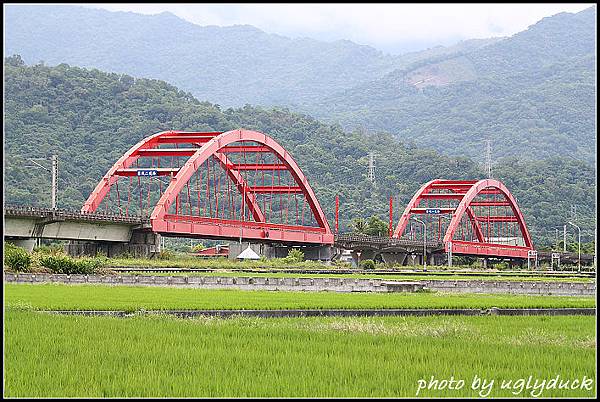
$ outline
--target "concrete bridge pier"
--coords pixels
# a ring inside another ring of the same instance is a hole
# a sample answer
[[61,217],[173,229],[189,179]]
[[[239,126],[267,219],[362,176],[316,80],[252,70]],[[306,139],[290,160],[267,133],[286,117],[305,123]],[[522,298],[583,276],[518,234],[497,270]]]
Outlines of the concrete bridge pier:
[[152,258],[161,252],[160,242],[160,235],[152,232],[140,231],[133,231],[131,238],[129,242],[86,241],[70,241],[64,248],[66,253],[72,256],[94,256],[100,253],[112,258],[122,255],[130,255],[137,258]]
[[360,262],[368,259],[375,260],[376,254],[377,254],[375,250],[354,250],[351,252],[352,260],[352,264],[353,268],[354,266],[358,267],[360,266]]
[[401,265],[405,265],[405,262],[407,258],[407,253],[382,252],[381,254],[382,260],[383,258],[384,263],[388,264]]
[[5,241],[15,245],[16,246],[24,248],[26,250],[31,253],[36,245],[38,244],[38,240],[33,238],[29,239],[5,239]]

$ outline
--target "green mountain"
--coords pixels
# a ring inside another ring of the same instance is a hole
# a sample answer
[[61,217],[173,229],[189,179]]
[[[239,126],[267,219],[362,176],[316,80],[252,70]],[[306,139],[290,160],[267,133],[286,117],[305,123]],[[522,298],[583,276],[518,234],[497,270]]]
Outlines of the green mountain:
[[[395,197],[395,215],[397,219],[415,191],[425,182],[434,178],[461,179],[481,178],[485,174],[477,161],[463,157],[453,157],[403,144],[388,133],[364,134],[358,131],[346,131],[336,124],[325,124],[311,117],[280,108],[245,107],[223,109],[217,105],[199,101],[190,94],[161,81],[61,65],[52,68],[41,64],[27,66],[19,56],[5,58],[5,203],[46,206],[50,203],[50,176],[45,170],[33,167],[28,158],[48,158],[53,154],[59,155],[59,207],[79,209],[100,178],[123,153],[145,136],[167,129],[192,130],[227,130],[241,127],[263,131],[277,140],[291,153],[309,179],[329,219],[333,223],[335,194],[340,194],[341,230],[348,230],[351,219],[376,215],[387,221],[389,195]],[[507,184],[518,200],[537,244],[548,244],[554,240],[553,228],[564,223],[572,204],[576,204],[585,239],[591,238],[595,224],[595,169],[581,162],[566,158],[550,158],[543,161],[499,160],[494,167],[494,176]],[[376,153],[376,184],[372,185],[367,178],[368,155],[371,151]]]
[[413,141],[420,147],[431,147],[445,154],[480,158],[487,139],[491,140],[494,157],[514,156],[533,160],[567,156],[595,164],[596,28],[596,6],[577,13],[562,13],[544,19],[512,37],[465,41],[451,47],[439,47],[398,56],[386,55],[372,48],[347,41],[323,42],[310,39],[293,39],[266,33],[249,25],[224,27],[194,25],[166,12],[152,16],[71,6],[9,5],[5,8],[5,56],[20,54],[26,62],[54,65],[64,63],[168,81],[200,99],[227,106],[250,104],[287,107],[310,114],[323,121],[341,124],[346,130],[386,131],[405,142]]
[[525,31],[480,48],[420,61],[405,68],[398,69],[382,77],[329,96],[319,103],[298,105],[298,108],[326,121],[337,121],[347,128],[360,126],[367,130],[386,130],[405,141],[415,141],[421,146],[430,146],[446,154],[465,155],[477,158],[484,152],[485,140],[491,140],[495,156],[517,156],[532,159],[540,159],[556,156],[568,156],[595,164],[596,119],[596,64],[595,41],[596,6],[575,14],[563,13],[542,20]]

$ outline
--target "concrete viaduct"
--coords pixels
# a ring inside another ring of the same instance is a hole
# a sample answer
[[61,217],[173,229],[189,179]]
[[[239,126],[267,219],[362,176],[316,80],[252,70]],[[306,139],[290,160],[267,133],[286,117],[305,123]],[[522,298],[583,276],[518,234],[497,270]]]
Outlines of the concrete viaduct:
[[[148,218],[140,217],[125,217],[117,215],[98,213],[84,213],[58,209],[16,206],[4,206],[4,238],[9,241],[31,251],[39,239],[69,240],[65,250],[72,255],[94,255],[99,252],[111,257],[125,253],[141,257],[150,257],[160,252],[160,234],[153,232]],[[309,259],[318,260],[329,260],[338,257],[341,249],[351,250],[355,261],[380,257],[384,262],[402,265],[419,265],[423,263],[423,242],[411,240],[343,233],[335,235],[334,246],[312,246],[304,247],[305,256]],[[266,242],[232,243],[230,255],[234,257],[248,244],[259,253],[268,257],[285,257],[290,246],[270,244]],[[445,264],[446,258],[443,242],[426,242],[428,264]],[[576,264],[578,257],[576,253],[560,253],[561,263]],[[538,262],[551,261],[551,252],[538,252]],[[582,254],[581,262],[585,265],[593,264],[593,255]]]

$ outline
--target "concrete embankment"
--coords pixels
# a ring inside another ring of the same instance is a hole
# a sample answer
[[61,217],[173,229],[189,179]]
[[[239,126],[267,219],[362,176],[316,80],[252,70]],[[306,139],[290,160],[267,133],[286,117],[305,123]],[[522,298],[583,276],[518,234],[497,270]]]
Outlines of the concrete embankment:
[[479,280],[420,280],[427,288],[435,291],[446,292],[475,293],[483,293],[492,294],[496,293],[511,294],[536,295],[554,295],[577,296],[594,296],[596,293],[596,282],[574,282],[552,281],[545,282],[539,281],[501,281]]
[[15,273],[4,272],[5,283],[36,283],[97,284],[141,286],[171,286],[215,289],[229,288],[247,290],[316,291],[363,292],[414,292],[426,289],[443,292],[478,293],[493,293],[539,295],[591,296],[596,294],[596,282],[528,281],[458,280],[437,280],[397,281],[369,278],[348,278],[316,277],[288,278],[256,277],[183,276],[115,275],[82,275]]
[[423,290],[424,286],[421,282],[392,281],[377,279],[331,278],[279,278],[257,277],[228,277],[206,276],[157,276],[135,275],[83,275],[12,273],[4,273],[4,280],[8,283],[43,283],[84,284],[97,284],[143,286],[171,286],[216,289],[231,288],[244,290],[319,291],[358,292],[414,292]]

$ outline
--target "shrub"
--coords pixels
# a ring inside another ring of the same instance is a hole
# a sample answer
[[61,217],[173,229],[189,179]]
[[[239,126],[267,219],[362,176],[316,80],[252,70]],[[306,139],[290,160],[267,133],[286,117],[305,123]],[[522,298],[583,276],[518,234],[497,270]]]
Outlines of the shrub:
[[62,245],[54,244],[55,245],[50,245],[37,247],[32,250],[36,253],[51,255],[65,254],[64,250]]
[[367,259],[360,262],[360,268],[361,268],[365,270],[371,270],[375,269],[375,263],[374,261],[370,259]]
[[106,260],[101,258],[91,258],[75,259],[65,255],[49,255],[41,258],[40,261],[41,265],[49,269],[54,273],[71,274],[89,274],[93,273],[104,265]]
[[288,256],[283,259],[285,263],[298,263],[304,261],[304,254],[301,250],[292,248],[288,252]]
[[31,257],[29,253],[24,249],[20,247],[14,245],[10,243],[5,243],[4,254],[4,264],[11,269],[18,272],[25,272],[29,271],[30,266],[31,262]]
[[163,249],[162,249],[157,257],[158,259],[165,260],[169,260],[174,258],[175,256],[175,252],[169,249],[165,249],[167,248]]
[[192,251],[195,252],[199,252],[205,249],[205,246],[201,243],[199,244],[197,244],[192,247]]

